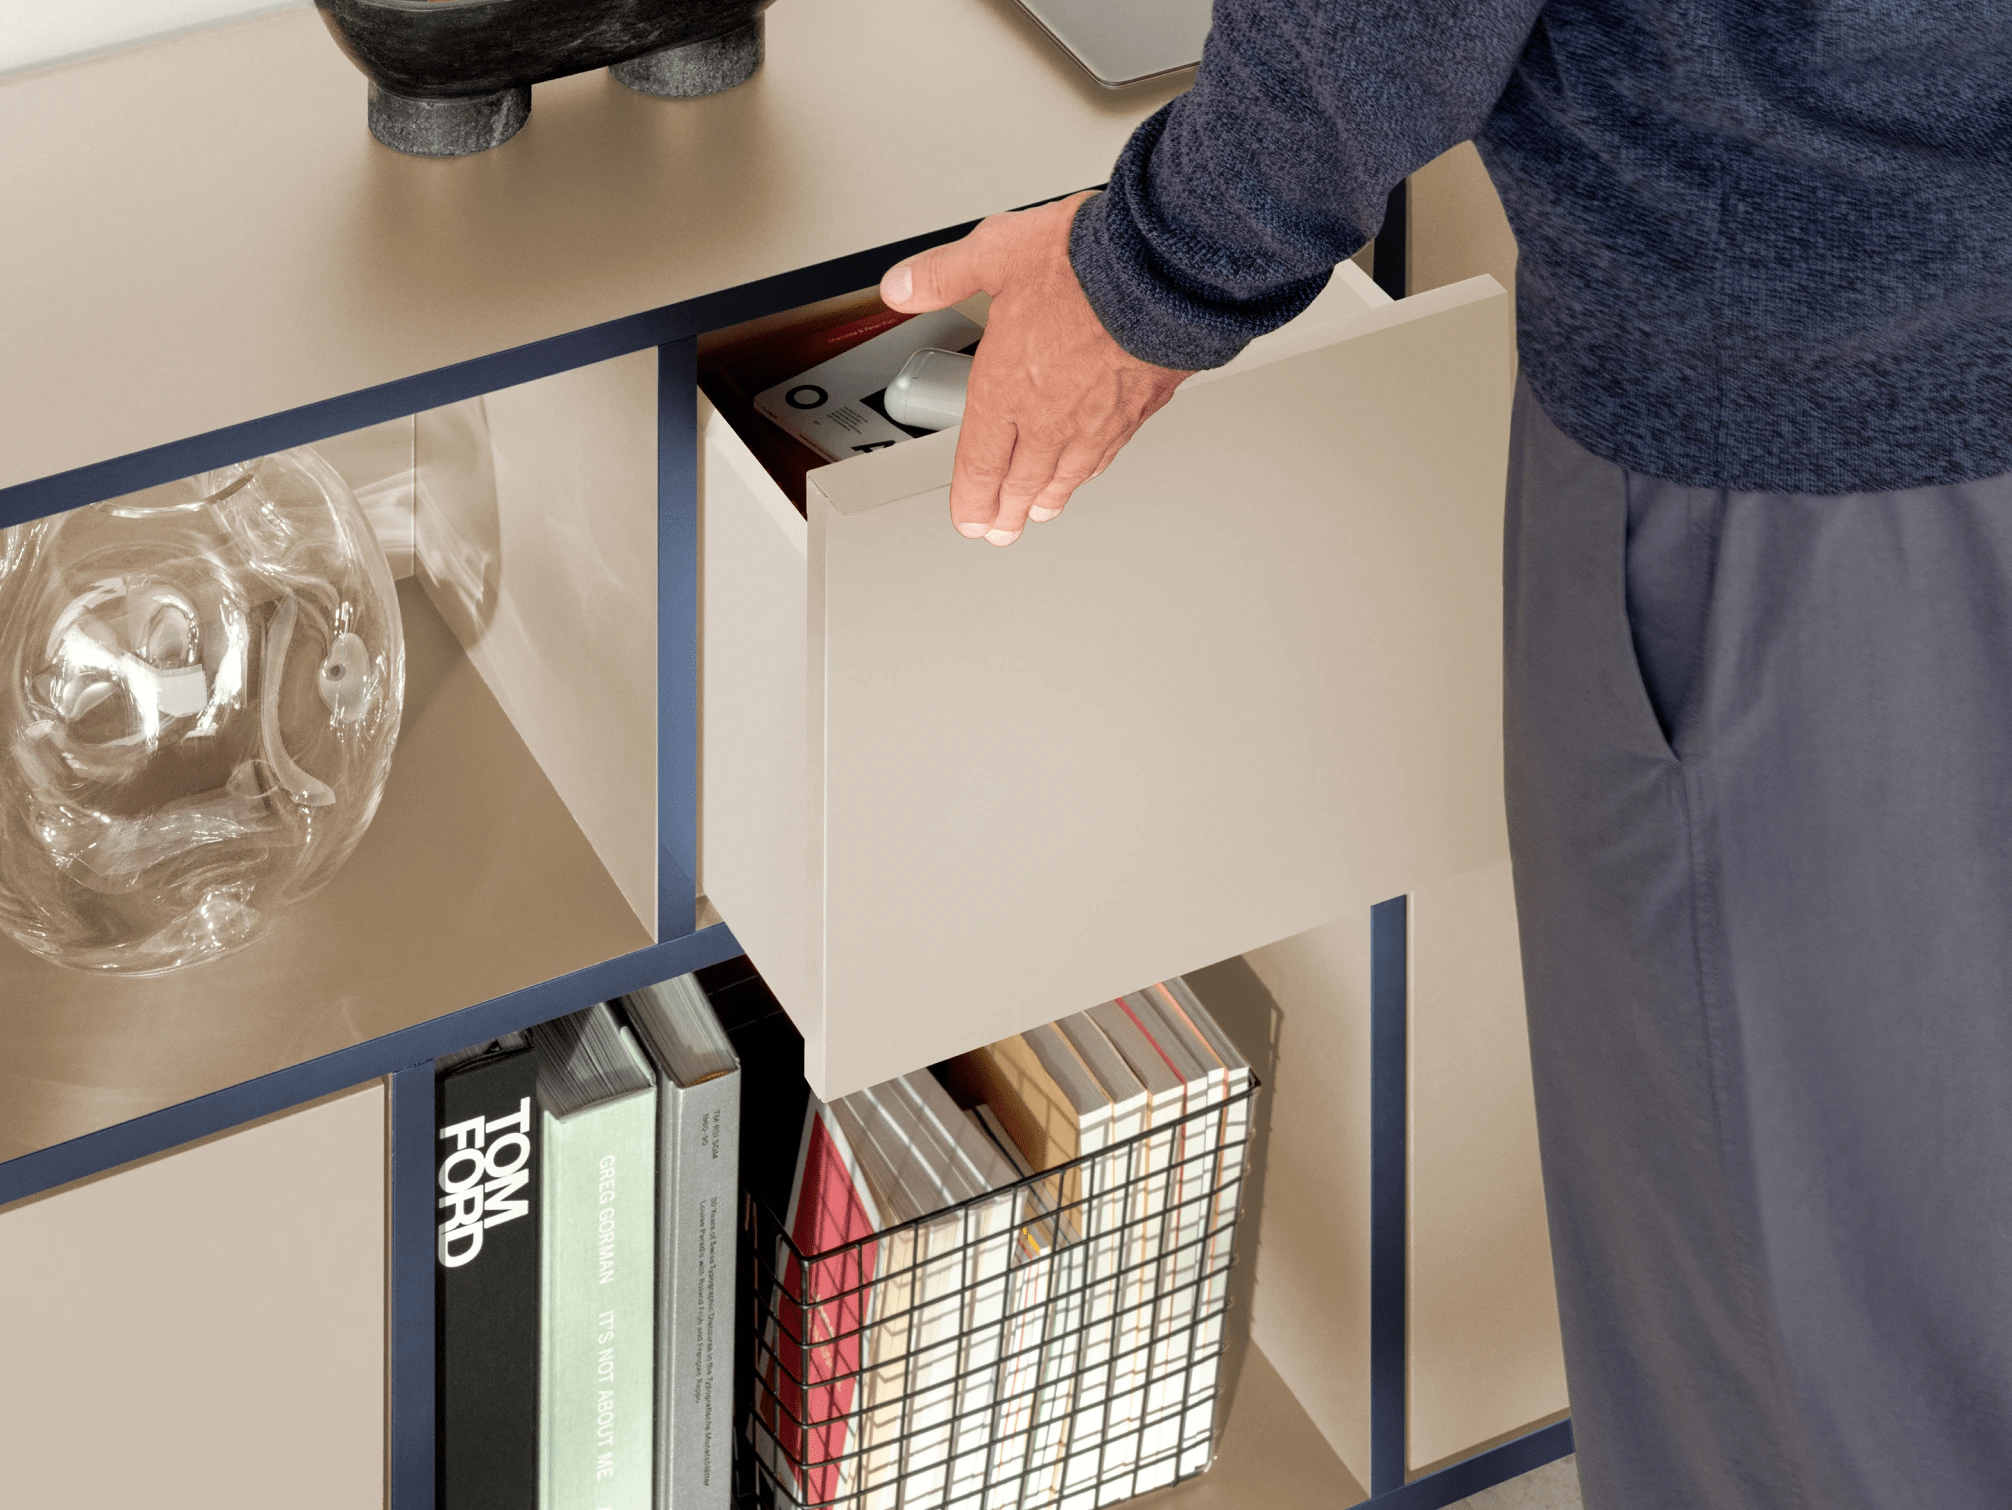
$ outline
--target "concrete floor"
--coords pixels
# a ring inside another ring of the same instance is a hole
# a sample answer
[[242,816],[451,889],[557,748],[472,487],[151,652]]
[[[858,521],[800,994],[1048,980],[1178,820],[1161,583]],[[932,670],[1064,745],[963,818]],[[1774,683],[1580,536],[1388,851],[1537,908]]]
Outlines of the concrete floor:
[[1581,1504],[1575,1457],[1568,1456],[1461,1502],[1449,1510],[1580,1510]]

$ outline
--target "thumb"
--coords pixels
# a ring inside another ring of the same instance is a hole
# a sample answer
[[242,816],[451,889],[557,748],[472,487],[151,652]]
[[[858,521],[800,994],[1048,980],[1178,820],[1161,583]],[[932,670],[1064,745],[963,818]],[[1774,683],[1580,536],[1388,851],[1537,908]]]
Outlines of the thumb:
[[881,301],[891,309],[907,313],[918,313],[945,308],[978,292],[986,286],[980,268],[982,257],[973,247],[973,235],[959,241],[924,251],[896,265],[884,275],[880,285]]

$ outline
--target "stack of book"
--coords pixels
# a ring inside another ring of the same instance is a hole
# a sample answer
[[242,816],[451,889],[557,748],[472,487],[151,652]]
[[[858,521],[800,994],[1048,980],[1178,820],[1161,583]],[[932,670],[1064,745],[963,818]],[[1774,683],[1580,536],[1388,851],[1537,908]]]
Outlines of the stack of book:
[[438,1506],[448,1510],[721,1510],[729,1500],[740,1120],[740,1065],[703,992],[689,975],[440,1061],[438,1068]]
[[756,1220],[757,1376],[749,1436],[764,1500],[813,1510],[1033,1510],[1105,1506],[1203,1471],[1211,1459],[1227,1283],[1254,1085],[1248,1063],[1178,978],[833,1102],[808,1105],[787,1212]]

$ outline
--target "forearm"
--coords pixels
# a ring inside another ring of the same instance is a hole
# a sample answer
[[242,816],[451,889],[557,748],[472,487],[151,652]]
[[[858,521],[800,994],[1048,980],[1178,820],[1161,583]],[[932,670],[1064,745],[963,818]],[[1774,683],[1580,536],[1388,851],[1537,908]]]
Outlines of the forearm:
[[1334,267],[1377,232],[1390,189],[1415,168],[1475,133],[1490,113],[1536,21],[1543,0],[1217,0],[1214,27],[1193,89],[1145,122],[1117,161],[1108,191],[1082,207],[1071,238],[1071,262],[1098,317],[1126,351],[1170,369],[1220,366],[1252,338],[1291,319],[1319,293]]

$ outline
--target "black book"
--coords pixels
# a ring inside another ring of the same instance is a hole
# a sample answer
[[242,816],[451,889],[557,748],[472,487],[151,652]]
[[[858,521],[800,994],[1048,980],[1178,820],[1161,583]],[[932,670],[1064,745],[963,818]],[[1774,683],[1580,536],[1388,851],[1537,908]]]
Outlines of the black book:
[[540,1293],[540,1154],[535,1059],[523,1034],[440,1060],[436,1087],[436,1192],[437,1510],[538,1510]]

